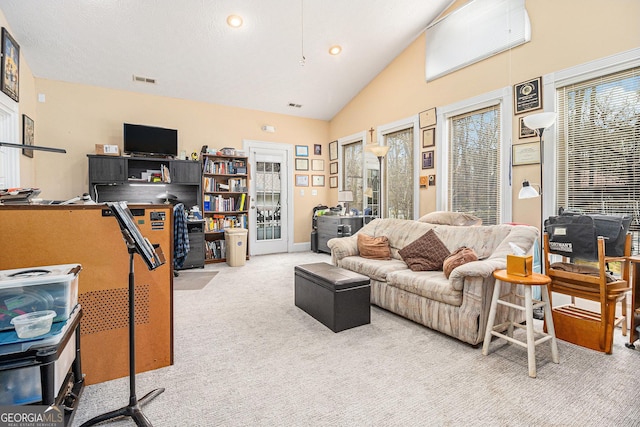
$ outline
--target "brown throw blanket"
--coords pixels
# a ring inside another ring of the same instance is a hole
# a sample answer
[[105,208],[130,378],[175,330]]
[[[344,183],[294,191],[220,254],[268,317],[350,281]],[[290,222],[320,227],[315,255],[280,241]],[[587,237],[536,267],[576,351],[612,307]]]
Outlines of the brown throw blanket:
[[[587,275],[598,277],[600,276],[600,272],[598,268],[593,266],[588,265],[576,264],[560,262],[550,264],[550,268],[558,270]],[[609,272],[605,272],[607,283],[610,283],[619,280]]]

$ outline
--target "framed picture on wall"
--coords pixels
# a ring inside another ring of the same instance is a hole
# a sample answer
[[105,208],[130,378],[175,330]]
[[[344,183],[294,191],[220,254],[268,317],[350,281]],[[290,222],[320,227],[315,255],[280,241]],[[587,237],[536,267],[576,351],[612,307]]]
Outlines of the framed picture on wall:
[[337,160],[338,158],[338,141],[334,141],[330,143],[329,144],[329,159],[332,160]]
[[337,174],[338,172],[338,162],[334,162],[330,163],[330,174]]
[[435,146],[435,128],[431,128],[427,129],[424,129],[422,133],[423,137],[422,146],[424,148]]
[[295,148],[295,155],[298,157],[308,157],[309,155],[309,151],[308,146],[304,145],[296,145]]
[[2,59],[0,77],[1,81],[0,85],[2,92],[17,102],[19,101],[19,57],[20,47],[9,33],[3,26],[1,38],[2,47],[1,51],[2,55]]
[[325,185],[325,176],[323,175],[312,175],[312,186],[317,187],[319,186],[324,187]]
[[432,108],[427,110],[420,113],[419,116],[419,126],[420,128],[424,128],[434,126],[436,125],[436,108]]
[[519,139],[522,139],[531,137],[536,136],[536,134],[535,130],[533,130],[527,127],[524,123],[524,117],[520,117],[519,120]]
[[422,169],[429,169],[434,168],[434,152],[435,151],[431,150],[422,153]]
[[338,177],[336,176],[331,176],[330,178],[329,187],[332,188],[337,188],[338,186]]
[[514,114],[518,114],[542,108],[542,91],[541,93],[542,76],[534,79],[530,80],[514,85]]
[[[22,134],[23,138],[22,145],[34,145],[34,122],[31,118],[24,114],[23,115],[23,130]],[[33,158],[33,150],[24,148],[26,149],[22,149],[22,154],[28,157]]]
[[322,148],[321,144],[314,144],[314,154],[317,155],[321,155],[322,153]]
[[536,164],[540,163],[540,145],[538,141],[534,142],[521,144],[516,144],[512,146],[512,165],[515,166],[531,164]]
[[312,162],[312,170],[315,171],[324,171],[324,160],[320,159],[313,159]]
[[298,170],[309,170],[309,161],[308,159],[300,158],[296,158],[295,161],[295,169]]
[[309,176],[307,175],[302,175],[296,174],[295,177],[295,185],[297,186],[301,186],[308,187],[309,185]]

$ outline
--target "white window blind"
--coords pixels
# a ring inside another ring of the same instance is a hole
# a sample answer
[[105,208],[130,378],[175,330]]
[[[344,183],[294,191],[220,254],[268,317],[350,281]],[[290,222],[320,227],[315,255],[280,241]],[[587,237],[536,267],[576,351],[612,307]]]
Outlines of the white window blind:
[[500,201],[501,187],[500,166],[500,122],[500,111],[499,104],[488,108],[453,117],[450,120],[451,130],[448,156],[449,160],[448,175],[449,184],[448,193],[448,210],[453,211],[472,213],[482,219],[484,225],[492,225],[501,223]]
[[511,48],[530,41],[531,37],[531,28],[529,18],[525,6],[525,0],[476,0],[467,3],[456,10],[449,15],[428,27],[426,31],[426,80],[431,81],[437,78]]
[[557,159],[557,207],[590,213],[625,214],[633,216],[631,228],[634,232],[634,251],[638,250],[638,238],[640,226],[640,67],[561,87],[557,90],[558,118]]
[[361,208],[363,204],[363,145],[361,140],[350,144],[343,145],[342,159],[343,163],[343,175],[342,190],[350,190],[353,194],[353,200],[350,204],[351,207]]
[[390,147],[386,157],[385,156],[386,164],[385,209],[387,218],[410,219],[414,219],[413,216],[414,166],[413,127],[385,134],[385,144]]

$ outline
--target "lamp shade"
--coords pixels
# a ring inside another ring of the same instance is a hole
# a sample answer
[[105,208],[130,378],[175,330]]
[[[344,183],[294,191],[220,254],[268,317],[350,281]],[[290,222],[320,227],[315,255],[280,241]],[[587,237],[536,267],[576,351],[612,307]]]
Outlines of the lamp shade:
[[388,152],[390,148],[389,146],[385,146],[379,145],[371,144],[366,146],[366,149],[371,152],[377,157],[385,157]]
[[351,191],[339,191],[338,194],[338,201],[341,202],[351,202],[354,200],[353,197],[353,192]]
[[524,124],[530,129],[535,130],[542,129],[546,129],[550,127],[555,123],[556,119],[556,112],[544,112],[526,116],[523,120]]
[[369,187],[364,191],[364,195],[370,198],[374,197],[373,196],[373,192],[372,187]]
[[519,199],[523,199],[539,197],[539,192],[534,188],[530,185],[529,181],[525,180],[526,181],[523,181],[521,190],[519,192],[518,197]]

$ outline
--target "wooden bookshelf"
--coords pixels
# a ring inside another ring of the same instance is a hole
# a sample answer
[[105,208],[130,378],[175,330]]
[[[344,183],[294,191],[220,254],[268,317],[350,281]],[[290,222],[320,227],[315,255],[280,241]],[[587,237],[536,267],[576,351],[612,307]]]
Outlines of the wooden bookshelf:
[[208,154],[202,154],[202,193],[205,240],[205,263],[226,262],[225,229],[230,228],[241,228],[248,229],[249,197],[249,186],[248,157]]

